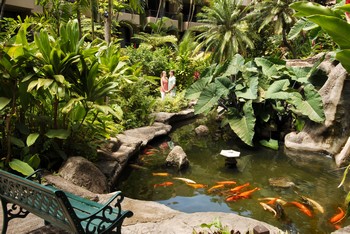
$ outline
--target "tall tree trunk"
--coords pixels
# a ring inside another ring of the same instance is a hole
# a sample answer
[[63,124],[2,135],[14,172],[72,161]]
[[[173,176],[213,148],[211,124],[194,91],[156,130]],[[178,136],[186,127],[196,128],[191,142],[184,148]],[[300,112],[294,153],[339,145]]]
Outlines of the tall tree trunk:
[[95,38],[95,28],[94,30],[95,26],[94,27],[95,19],[95,2],[94,0],[90,0],[91,8],[91,28],[92,40],[96,39]]
[[1,22],[3,18],[4,11],[6,2],[6,0],[2,0],[0,4],[0,30],[1,28]]
[[75,3],[78,5],[76,6],[77,8],[76,10],[78,23],[79,33],[79,38],[83,37],[82,36],[82,30],[81,17],[80,2],[80,0],[79,0]]
[[160,0],[157,13],[156,18],[156,22],[158,20],[160,13],[161,9],[163,9],[163,0]]
[[189,19],[188,28],[189,28],[191,23],[193,19],[195,9],[196,5],[195,4],[195,0],[191,0],[190,3],[190,10]]
[[105,39],[108,45],[109,43],[110,45],[111,39],[111,32],[112,16],[112,0],[108,0],[108,9],[107,16],[105,16]]

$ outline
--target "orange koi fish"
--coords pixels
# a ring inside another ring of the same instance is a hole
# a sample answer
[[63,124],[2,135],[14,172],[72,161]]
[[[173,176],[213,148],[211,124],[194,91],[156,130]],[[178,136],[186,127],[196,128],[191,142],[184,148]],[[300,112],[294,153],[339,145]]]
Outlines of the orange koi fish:
[[274,205],[278,199],[279,198],[275,198],[271,200],[270,200],[267,202],[265,203],[269,205]]
[[188,185],[196,189],[200,188],[204,188],[208,186],[207,185],[195,183],[196,184],[192,183],[185,183]]
[[248,183],[246,183],[244,184],[231,189],[229,191],[233,193],[236,193],[242,189],[250,185],[249,181]]
[[224,188],[224,184],[217,184],[219,185],[215,185],[208,189],[209,194],[210,193],[218,189],[223,188]]
[[223,185],[232,185],[237,183],[234,181],[220,181],[215,183],[218,183],[216,184]]
[[261,189],[257,187],[251,190],[246,191],[238,194],[238,196],[242,197],[247,198],[254,192],[258,190],[259,190]]
[[345,216],[345,212],[343,211],[341,207],[338,207],[338,208],[340,212],[332,217],[331,217],[330,221],[332,224],[336,224],[340,222]]
[[289,203],[294,205],[299,208],[299,210],[303,212],[305,214],[310,217],[312,217],[312,214],[310,210],[304,205],[298,202],[294,201],[293,202],[289,202]]
[[167,177],[165,176],[170,176],[170,174],[168,173],[152,173],[153,176],[162,176]]
[[228,197],[224,200],[228,202],[235,201],[236,201],[243,198],[243,197],[237,195],[233,195]]
[[156,184],[155,183],[154,188],[159,187],[165,187],[173,185],[173,182],[162,182],[164,183]]
[[156,152],[152,151],[147,151],[143,154],[148,155],[152,155]]

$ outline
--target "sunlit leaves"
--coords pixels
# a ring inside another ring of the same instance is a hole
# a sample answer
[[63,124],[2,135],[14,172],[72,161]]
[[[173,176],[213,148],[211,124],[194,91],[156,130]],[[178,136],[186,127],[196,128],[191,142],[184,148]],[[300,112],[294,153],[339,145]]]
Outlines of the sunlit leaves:
[[[341,11],[347,11],[349,8],[348,4],[333,9],[326,7],[322,6],[318,4],[307,2],[298,2],[291,5],[292,8],[298,11],[297,15],[306,17],[306,19],[318,25],[327,33],[331,36],[335,43],[339,45],[340,49],[345,50],[350,49],[350,24],[342,17]],[[347,52],[339,51],[336,56],[342,64],[347,71],[350,72],[350,63],[348,57],[349,53]]]
[[248,101],[248,102],[244,104],[242,114],[239,113],[235,111],[235,114],[230,116],[227,120],[231,128],[240,138],[240,139],[248,145],[253,146],[253,139],[255,131],[254,130],[255,123],[256,119],[254,115],[254,111],[252,105],[252,101]]
[[205,88],[204,88],[199,97],[197,103],[195,107],[195,114],[205,113],[207,114],[211,109],[212,111],[213,106],[217,105],[218,100],[221,98],[222,92],[221,93],[219,89],[217,89],[217,85],[215,83],[211,83]]
[[11,99],[4,97],[0,97],[0,110],[1,110],[8,105],[11,101]]
[[[323,58],[316,62],[314,67],[301,68],[287,67],[283,61],[277,61],[273,62],[265,58],[256,58],[247,62],[241,55],[235,55],[231,60],[221,65],[217,65],[215,69],[211,67],[200,80],[195,83],[188,89],[187,98],[199,98],[195,107],[195,114],[203,113],[206,114],[213,110],[218,106],[222,107],[226,112],[223,124],[229,124],[231,128],[240,139],[249,145],[253,145],[253,140],[255,133],[255,124],[259,125],[263,122],[270,125],[276,125],[276,121],[279,121],[281,115],[290,115],[289,119],[298,116],[305,116],[311,120],[317,122],[321,122],[325,119],[322,100],[316,89],[308,80],[317,70],[317,67]],[[263,145],[274,149],[278,148],[278,142],[270,141],[263,141]],[[258,117],[259,121],[255,121]]]
[[191,99],[193,100],[198,98],[203,90],[211,80],[211,77],[205,77],[203,78],[202,78],[196,82],[189,88],[186,91],[186,97],[187,99]]
[[18,172],[19,172],[24,175],[27,176],[33,173],[34,171],[34,169],[25,162],[22,161],[17,159],[13,159],[13,160],[9,162],[9,164],[10,168]]
[[258,86],[259,82],[257,77],[254,77],[249,79],[249,82],[247,82],[247,87],[246,87],[241,91],[237,91],[236,93],[237,97],[242,98],[249,100],[253,100],[257,99],[258,95]]
[[49,138],[50,138],[67,139],[71,133],[70,130],[62,129],[52,129],[48,131],[45,135],[46,136]]
[[278,140],[272,139],[268,139],[270,140],[263,140],[259,141],[260,144],[266,147],[271,149],[278,150],[279,146],[278,144]]
[[34,144],[39,136],[39,133],[34,133],[30,134],[27,138],[26,143],[28,147]]
[[325,118],[325,116],[322,103],[322,99],[318,92],[314,89],[312,85],[306,85],[304,88],[305,97],[303,97],[299,94],[298,93],[294,93],[291,97],[291,102],[295,107],[298,113],[300,113],[306,116],[313,121],[318,122],[323,122]]
[[287,92],[288,87],[289,89],[290,83],[288,79],[284,79],[282,80],[278,80],[273,82],[268,89],[265,94],[265,98],[268,99],[276,99],[285,100],[289,99],[291,93]]

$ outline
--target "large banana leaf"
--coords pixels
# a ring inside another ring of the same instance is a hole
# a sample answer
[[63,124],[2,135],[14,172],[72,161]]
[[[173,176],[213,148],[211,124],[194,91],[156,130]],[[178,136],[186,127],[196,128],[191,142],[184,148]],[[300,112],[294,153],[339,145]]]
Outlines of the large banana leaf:
[[293,93],[289,102],[294,105],[296,109],[294,111],[299,114],[305,115],[306,116],[311,120],[315,122],[322,123],[325,119],[325,115],[324,113],[322,99],[318,92],[314,88],[312,85],[306,85],[304,88],[305,98],[304,98],[298,93]]
[[231,88],[234,87],[234,86],[230,79],[226,77],[219,77],[215,79],[215,84],[217,85],[217,89],[220,90],[222,96],[224,96],[228,95]]
[[258,77],[252,77],[254,78],[250,78],[249,82],[249,86],[247,87],[242,91],[236,91],[237,98],[238,97],[243,98],[249,100],[253,100],[257,99],[258,95],[257,96],[258,90],[258,86],[259,82]]
[[239,71],[242,71],[244,66],[245,60],[240,54],[236,54],[231,60],[229,64],[228,65],[227,69],[224,73],[223,76],[226,76],[237,75]]
[[298,12],[294,15],[300,17],[314,15],[332,16],[336,16],[336,13],[329,8],[316,3],[311,2],[301,1],[302,2],[297,2],[290,4],[290,7]]
[[192,100],[199,98],[200,95],[203,90],[212,79],[212,77],[208,76],[209,77],[204,77],[200,79],[191,85],[186,91],[185,98]]
[[246,102],[243,107],[243,115],[241,115],[237,111],[235,116],[230,116],[228,120],[227,120],[231,128],[242,141],[251,146],[253,146],[253,139],[255,131],[254,132],[255,123],[256,119],[254,115],[254,111],[252,106],[252,102],[251,100],[247,102]]
[[275,65],[275,64],[268,60],[264,58],[258,57],[260,58],[255,58],[255,63],[262,68],[262,70],[263,74],[269,77],[277,76],[278,75],[278,71]]
[[331,36],[335,43],[337,43],[341,49],[350,49],[350,24],[345,21],[342,19],[335,17],[331,16],[313,15],[308,17],[309,20],[321,26],[323,30],[329,34]]
[[336,54],[336,59],[340,61],[342,65],[347,71],[349,74],[350,72],[350,49],[346,49],[341,51]]
[[285,91],[289,88],[290,83],[288,79],[284,79],[282,80],[278,80],[272,83],[269,87],[265,94],[265,98],[268,99],[286,100],[290,98],[290,93]]
[[211,83],[206,87],[204,88],[199,97],[194,109],[195,110],[195,114],[199,114],[203,113],[207,114],[216,105],[221,97],[226,91],[226,89],[216,83]]

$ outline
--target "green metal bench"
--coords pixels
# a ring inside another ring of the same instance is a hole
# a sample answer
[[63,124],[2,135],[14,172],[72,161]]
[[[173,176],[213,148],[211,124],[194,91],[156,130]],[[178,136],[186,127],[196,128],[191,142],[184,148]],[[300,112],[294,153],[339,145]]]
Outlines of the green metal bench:
[[[71,233],[121,233],[121,226],[124,219],[133,215],[132,211],[123,211],[121,208],[121,203],[124,197],[121,192],[117,192],[106,204],[101,204],[55,188],[51,186],[45,186],[41,184],[41,176],[39,170],[25,178],[0,170],[0,194],[3,210],[3,225],[2,234],[6,233],[9,221],[14,218],[24,218],[31,213],[45,220],[45,224],[50,224],[65,230]],[[37,179],[39,183],[33,181],[30,179]],[[12,203],[12,205],[7,204]]]

